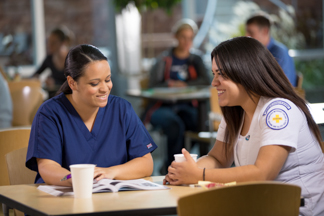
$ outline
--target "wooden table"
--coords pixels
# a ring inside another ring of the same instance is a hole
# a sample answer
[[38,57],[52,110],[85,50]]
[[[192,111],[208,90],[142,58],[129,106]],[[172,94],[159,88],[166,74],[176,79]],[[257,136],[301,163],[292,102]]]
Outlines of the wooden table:
[[[180,102],[189,102],[195,99],[198,103],[197,128],[198,131],[208,131],[206,123],[208,119],[208,112],[207,103],[210,99],[210,86],[187,86],[189,87],[173,88],[156,88],[145,90],[135,89],[131,89],[127,90],[126,94],[131,97],[144,98],[153,101],[161,101],[164,103],[174,104]],[[204,155],[208,153],[208,145],[200,145],[200,155]]]
[[[29,215],[37,216],[58,215],[122,215],[161,215],[176,214],[177,201],[179,197],[199,192],[205,190],[201,188],[193,188],[186,186],[167,186],[171,189],[165,190],[143,191],[124,191],[116,193],[99,193],[93,194],[92,198],[88,199],[76,199],[72,196],[55,197],[37,189],[37,185],[15,185],[11,186],[0,186],[0,203],[4,203],[6,205],[24,212]],[[154,176],[145,179],[162,184],[164,176]]]

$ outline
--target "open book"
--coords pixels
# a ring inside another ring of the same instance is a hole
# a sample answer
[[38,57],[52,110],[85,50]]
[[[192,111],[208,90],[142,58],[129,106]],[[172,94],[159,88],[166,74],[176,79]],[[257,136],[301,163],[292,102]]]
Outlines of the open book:
[[[168,187],[149,181],[143,179],[127,180],[119,180],[103,179],[99,181],[98,182],[94,181],[93,186],[93,193],[106,192],[117,192],[123,190],[152,190],[169,189]],[[73,191],[72,187],[59,186],[51,185],[41,185],[37,187],[40,190],[55,196],[60,196],[73,195]]]

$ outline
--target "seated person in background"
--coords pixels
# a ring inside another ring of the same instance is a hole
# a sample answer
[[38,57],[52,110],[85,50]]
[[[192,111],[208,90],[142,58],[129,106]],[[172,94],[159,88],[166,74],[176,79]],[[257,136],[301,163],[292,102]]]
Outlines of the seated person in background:
[[69,50],[68,46],[70,42],[70,37],[67,29],[62,28],[55,28],[51,33],[48,39],[48,53],[49,53],[45,59],[42,64],[35,73],[32,77],[38,77],[45,69],[50,68],[52,73],[46,80],[46,85],[48,89],[54,88],[56,86],[60,86],[64,83],[66,79],[63,72],[65,59],[67,54]]
[[[197,30],[197,26],[194,21],[187,19],[183,19],[176,23],[172,30],[178,42],[177,46],[163,52],[157,59],[155,64],[152,68],[150,72],[149,87],[180,87],[200,85],[209,85],[210,81],[204,64],[198,52],[191,49],[194,37]],[[179,153],[184,145],[184,134],[186,130],[190,130],[195,131],[197,126],[197,110],[194,104],[190,102],[173,104],[174,105],[159,103],[149,105],[145,117],[144,122],[149,122],[155,127],[161,127],[164,133],[167,137],[168,151],[167,160],[164,167],[160,170],[164,175],[166,172],[166,168],[173,160],[173,156],[175,153]]]
[[37,172],[35,183],[43,183],[58,185],[72,185],[71,179],[62,182],[59,180],[70,173],[68,165],[77,164],[97,164],[94,175],[97,180],[104,178],[113,179],[134,179],[149,176],[153,173],[153,161],[151,153],[156,146],[143,124],[136,114],[129,102],[116,96],[110,95],[112,84],[110,67],[106,58],[99,49],[91,45],[79,45],[70,50],[65,61],[64,73],[67,79],[60,89],[57,96],[44,102],[39,109],[33,121],[30,137],[26,162],[27,167]]
[[262,43],[272,54],[278,62],[291,84],[296,88],[297,82],[297,77],[296,73],[293,59],[289,55],[287,47],[281,43],[273,39],[270,35],[270,30],[271,24],[270,20],[265,13],[257,14],[249,18],[246,22],[246,36],[250,36],[255,39]]
[[3,128],[8,128],[12,126],[13,110],[12,102],[10,93],[7,82],[6,81],[2,74],[0,73],[0,117],[0,129]]
[[[182,152],[188,160],[180,163],[173,162],[169,168],[164,183],[168,182],[173,185],[188,184],[196,183],[201,180],[223,183],[235,181],[239,182],[273,180],[296,184],[302,188],[302,195],[305,199],[305,206],[300,208],[300,214],[305,215],[324,215],[324,155],[322,151],[324,147],[321,143],[321,136],[318,128],[312,117],[304,100],[297,95],[291,85],[287,85],[288,80],[281,68],[268,50],[255,39],[247,37],[238,37],[221,43],[211,53],[213,78],[212,86],[217,88],[219,103],[224,117],[220,124],[215,144],[208,154],[198,159],[197,163],[191,158],[189,153],[184,148]],[[234,160],[236,167],[230,167]]]

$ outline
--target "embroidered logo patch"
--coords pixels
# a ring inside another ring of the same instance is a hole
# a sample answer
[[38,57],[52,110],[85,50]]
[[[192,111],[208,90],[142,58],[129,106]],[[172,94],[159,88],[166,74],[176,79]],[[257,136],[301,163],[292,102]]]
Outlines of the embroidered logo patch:
[[266,122],[269,128],[276,130],[279,130],[284,128],[288,125],[289,121],[288,115],[287,114],[284,110],[277,108],[272,110],[267,114],[266,121]]
[[265,116],[270,108],[274,106],[279,105],[283,106],[287,108],[288,111],[289,109],[290,111],[291,107],[287,102],[281,100],[277,100],[275,101],[274,101],[268,105],[263,114],[263,116]]
[[147,146],[148,149],[152,148],[153,146],[150,142]]
[[249,141],[250,137],[250,135],[249,135],[244,139],[247,141]]

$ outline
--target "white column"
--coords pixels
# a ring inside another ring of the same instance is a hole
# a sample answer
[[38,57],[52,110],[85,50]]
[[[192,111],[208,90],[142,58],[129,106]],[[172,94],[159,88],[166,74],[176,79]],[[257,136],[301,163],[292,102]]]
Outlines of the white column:
[[40,65],[43,60],[45,59],[46,55],[46,44],[45,33],[44,12],[44,7],[43,0],[31,0],[32,10],[32,21],[33,33],[34,55],[34,65]]
[[191,19],[195,21],[195,14],[196,16],[195,7],[195,0],[182,0],[182,8],[183,18],[187,18]]

